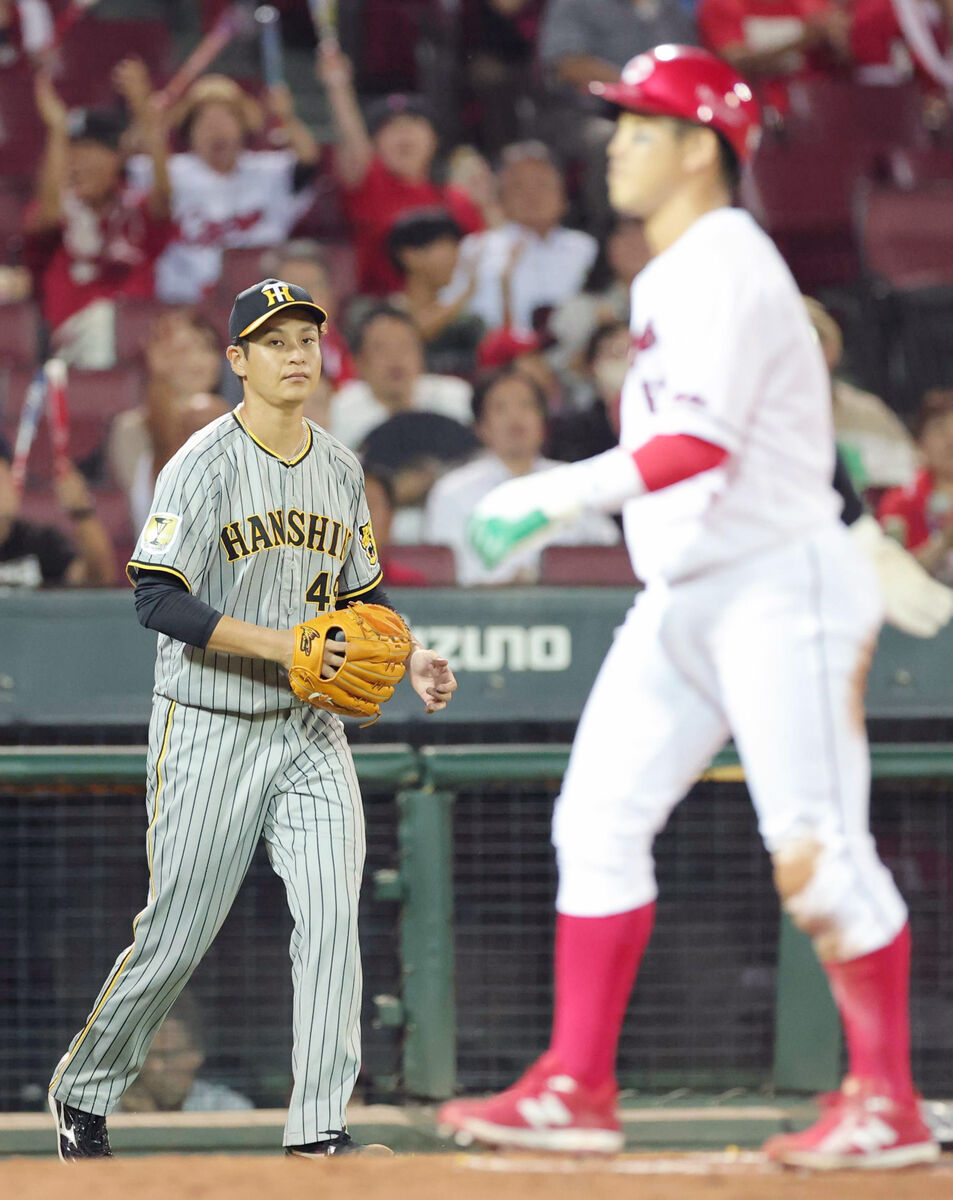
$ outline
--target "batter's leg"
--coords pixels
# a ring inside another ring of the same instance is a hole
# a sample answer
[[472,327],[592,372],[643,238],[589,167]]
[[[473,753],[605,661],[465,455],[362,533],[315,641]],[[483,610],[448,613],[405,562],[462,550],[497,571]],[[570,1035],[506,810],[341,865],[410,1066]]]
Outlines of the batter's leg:
[[239,719],[157,700],[150,730],[149,807],[151,816],[147,837],[150,884],[147,904],[134,921],[134,941],[117,960],[85,1024],[56,1069],[49,1089],[58,1100],[82,1111],[102,1115],[110,1113],[141,1068],[153,1036],[224,921],[254,853],[264,817],[264,797],[281,760],[282,740],[272,736],[276,718]]
[[554,815],[553,834],[559,868],[555,978],[555,1008],[551,1051],[573,1076],[596,1088],[613,1078],[618,1037],[634,979],[651,931],[656,893],[652,844],[671,812],[725,742],[728,727],[715,701],[703,688],[705,666],[686,643],[677,600],[647,591],[638,601],[615,638],[585,706]]
[[906,908],[887,869],[880,863],[868,825],[870,765],[863,706],[865,679],[880,624],[877,585],[846,536],[811,539],[774,564],[770,575],[738,590],[727,617],[717,622],[715,657],[723,699],[782,896],[794,919],[810,930],[823,960],[842,961],[878,951],[896,938],[906,923]]
[[294,744],[291,765],[277,778],[264,829],[273,868],[284,882],[294,923],[291,951],[294,992],[294,1083],[284,1138],[285,1146],[299,1146],[324,1140],[329,1133],[346,1129],[346,1107],[361,1065],[360,1022],[362,979],[358,933],[358,905],[365,853],[364,819],[358,781],[340,721],[310,709],[289,715],[285,735]]
[[856,561],[848,537],[833,536],[808,542],[768,581],[749,592],[721,633],[720,670],[725,702],[783,904],[795,922],[811,936],[828,977],[844,1025],[852,1084],[846,1099],[866,1104],[862,1091],[898,1108],[881,1111],[879,1129],[892,1144],[881,1147],[864,1134],[837,1166],[909,1143],[896,1166],[933,1152],[916,1111],[910,1069],[909,1000],[909,931],[906,908],[889,872],[880,861],[868,825],[870,767],[863,713],[863,689],[879,623],[876,586],[863,563]]
[[677,601],[651,589],[642,595],[618,632],[585,707],[553,819],[559,872],[554,1021],[550,1049],[513,1088],[488,1101],[454,1101],[441,1111],[440,1123],[461,1138],[545,1150],[606,1152],[620,1149],[622,1140],[616,1112],[614,1070],[618,1038],[633,983],[651,931],[656,893],[651,844],[670,813],[727,739],[726,721],[704,685],[705,666],[684,641]]

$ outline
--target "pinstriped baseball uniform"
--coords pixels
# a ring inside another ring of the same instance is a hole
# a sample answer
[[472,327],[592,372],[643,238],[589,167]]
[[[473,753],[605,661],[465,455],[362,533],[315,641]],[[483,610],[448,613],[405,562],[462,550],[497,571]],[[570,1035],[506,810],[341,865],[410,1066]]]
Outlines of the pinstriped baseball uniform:
[[[138,1073],[155,1032],[225,919],[261,836],[285,888],[294,922],[291,951],[294,992],[294,1085],[284,1139],[286,1145],[309,1143],[345,1126],[344,1110],[359,1069],[361,977],[357,929],[358,896],[364,858],[364,825],[358,784],[340,719],[296,700],[279,665],[201,650],[160,633],[147,768],[149,895],[134,923],[133,944],[119,956],[86,1022],[58,1066],[50,1087],[57,1099],[82,1110],[107,1116]],[[352,453],[310,422],[298,457],[284,461],[250,434],[238,409],[196,433],[159,473],[152,510],[127,570],[133,582],[140,567],[174,574],[200,599],[231,617],[273,628],[286,628],[373,588],[381,577],[359,465]]]

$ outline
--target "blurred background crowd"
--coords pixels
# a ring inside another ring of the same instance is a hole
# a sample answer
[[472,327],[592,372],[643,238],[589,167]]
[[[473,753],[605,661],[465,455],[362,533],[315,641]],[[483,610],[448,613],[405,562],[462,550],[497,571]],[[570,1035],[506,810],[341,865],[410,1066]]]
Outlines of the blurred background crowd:
[[[889,531],[948,583],[953,575],[953,0],[340,0],[320,39],[307,0],[275,0],[281,49],[263,57],[254,7],[202,0],[0,0],[0,586],[115,585],[147,513],[157,472],[193,432],[241,400],[223,356],[227,315],[235,292],[268,275],[304,286],[331,315],[323,341],[324,375],[306,413],[361,455],[386,579],[393,585],[626,582],[632,577],[615,521],[589,516],[564,534],[564,545],[487,572],[464,540],[473,504],[502,479],[607,450],[617,439],[619,395],[629,356],[629,287],[648,255],[639,222],[611,216],[603,182],[610,116],[585,90],[589,80],[614,80],[629,57],[663,42],[701,43],[736,65],[752,81],[765,107],[765,135],[738,196],[776,240],[801,288],[831,373],[831,399],[838,444],[858,489]],[[70,462],[40,427],[22,488],[11,471],[16,428],[35,368],[53,354],[69,364]],[[175,73],[202,46],[212,46],[205,69],[184,89]]]

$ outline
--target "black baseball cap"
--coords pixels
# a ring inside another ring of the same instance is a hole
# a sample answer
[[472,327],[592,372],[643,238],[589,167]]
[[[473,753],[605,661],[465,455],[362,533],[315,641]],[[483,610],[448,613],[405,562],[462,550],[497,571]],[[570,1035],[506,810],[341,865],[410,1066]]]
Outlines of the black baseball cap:
[[122,136],[128,126],[124,116],[117,111],[108,109],[81,108],[72,110],[68,117],[68,134],[70,142],[89,141],[99,143],[118,153]]
[[320,327],[327,321],[327,312],[317,304],[305,289],[275,278],[269,278],[253,285],[238,294],[233,304],[228,323],[229,340],[233,344],[250,334],[274,314],[291,307],[306,308],[312,310],[316,324]]
[[397,92],[375,101],[369,107],[367,113],[367,123],[370,134],[374,136],[393,119],[404,116],[424,118],[433,126],[435,122],[433,110],[421,97]]

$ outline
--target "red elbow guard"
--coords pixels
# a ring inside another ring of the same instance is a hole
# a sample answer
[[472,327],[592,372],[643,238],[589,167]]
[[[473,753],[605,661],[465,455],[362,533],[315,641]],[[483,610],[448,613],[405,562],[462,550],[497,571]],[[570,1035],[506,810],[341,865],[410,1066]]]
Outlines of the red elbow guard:
[[633,453],[633,459],[649,493],[665,488],[720,465],[727,457],[727,451],[722,447],[690,435],[657,435]]

